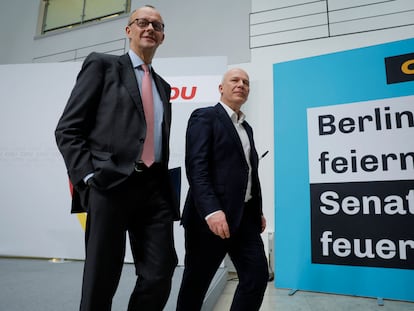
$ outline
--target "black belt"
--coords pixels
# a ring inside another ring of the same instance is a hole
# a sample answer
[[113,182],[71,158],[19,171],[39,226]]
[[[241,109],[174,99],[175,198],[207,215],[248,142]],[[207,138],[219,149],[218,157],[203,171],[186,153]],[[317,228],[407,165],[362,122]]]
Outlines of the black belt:
[[140,173],[142,173],[146,171],[154,169],[161,168],[161,163],[154,163],[149,167],[148,167],[141,161],[134,163],[134,168],[135,172]]

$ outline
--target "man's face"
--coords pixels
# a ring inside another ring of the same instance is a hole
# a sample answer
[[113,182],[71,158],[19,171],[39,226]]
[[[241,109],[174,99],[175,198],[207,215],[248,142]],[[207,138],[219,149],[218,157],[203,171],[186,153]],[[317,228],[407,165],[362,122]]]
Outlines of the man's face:
[[229,105],[234,109],[236,108],[240,109],[240,106],[246,102],[248,98],[250,88],[249,87],[249,78],[246,72],[240,69],[231,69],[224,75],[222,83],[219,86],[219,90],[221,94],[221,100],[225,103]]
[[137,52],[147,50],[151,50],[155,51],[158,47],[163,42],[164,38],[164,33],[163,29],[159,30],[154,29],[154,25],[151,23],[145,26],[146,21],[160,23],[158,24],[163,24],[163,21],[159,13],[155,9],[147,7],[143,7],[135,11],[130,18],[126,31],[127,35],[130,40],[130,44],[132,49]]

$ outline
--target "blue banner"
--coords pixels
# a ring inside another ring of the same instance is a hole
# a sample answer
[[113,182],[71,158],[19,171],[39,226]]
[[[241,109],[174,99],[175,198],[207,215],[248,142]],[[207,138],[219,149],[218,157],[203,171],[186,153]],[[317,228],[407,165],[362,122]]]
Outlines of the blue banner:
[[414,39],[401,41],[292,61],[274,64],[275,181],[275,287],[413,301],[414,297],[412,282],[414,275],[414,137]]

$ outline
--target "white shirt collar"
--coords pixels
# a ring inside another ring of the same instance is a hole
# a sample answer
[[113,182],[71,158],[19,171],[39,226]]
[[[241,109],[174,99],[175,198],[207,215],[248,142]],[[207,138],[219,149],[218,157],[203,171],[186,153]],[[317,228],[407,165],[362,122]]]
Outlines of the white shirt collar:
[[[138,68],[143,64],[145,63],[143,61],[134,51],[130,50],[129,49],[128,53],[132,63],[133,67],[134,68]],[[151,71],[151,64],[148,65],[149,71]]]
[[244,113],[241,111],[239,111],[239,114],[238,114],[227,105],[220,101],[219,103],[221,104],[233,122],[233,123],[237,123],[239,124],[243,123],[246,117]]

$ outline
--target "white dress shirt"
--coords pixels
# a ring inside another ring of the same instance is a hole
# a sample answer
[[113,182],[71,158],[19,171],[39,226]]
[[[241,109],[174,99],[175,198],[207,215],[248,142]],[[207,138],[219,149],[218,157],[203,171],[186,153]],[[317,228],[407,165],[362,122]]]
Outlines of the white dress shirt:
[[245,203],[251,199],[251,187],[252,183],[251,172],[250,154],[251,148],[249,139],[246,130],[242,124],[244,121],[246,116],[241,110],[238,114],[225,104],[221,102],[220,103],[226,111],[231,119],[240,138],[243,148],[247,164],[248,164],[249,170],[248,180],[245,197]]
[[[225,104],[221,102],[220,103],[228,114],[238,134],[243,147],[244,154],[249,168],[248,180],[247,185],[244,201],[247,202],[252,198],[251,191],[252,180],[251,175],[251,171],[250,154],[251,148],[249,139],[246,130],[242,124],[245,119],[245,115],[241,110],[238,114]],[[205,221],[211,216],[219,211],[214,211],[216,212],[211,213],[205,217]]]

